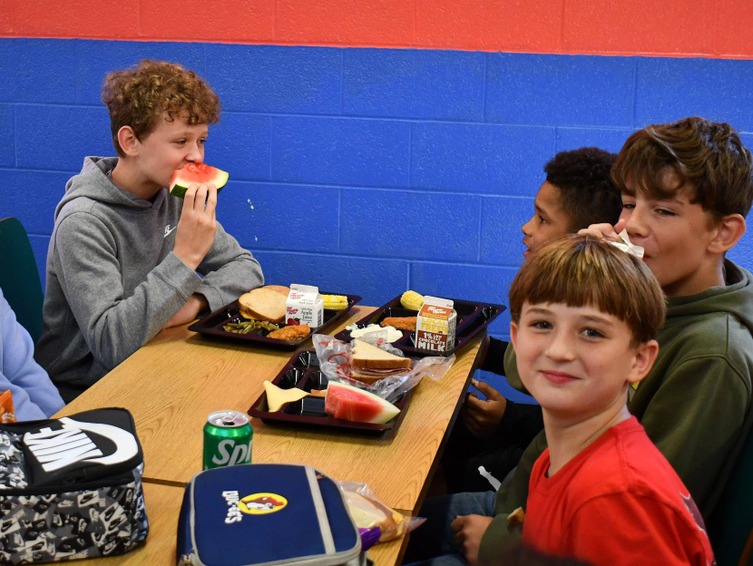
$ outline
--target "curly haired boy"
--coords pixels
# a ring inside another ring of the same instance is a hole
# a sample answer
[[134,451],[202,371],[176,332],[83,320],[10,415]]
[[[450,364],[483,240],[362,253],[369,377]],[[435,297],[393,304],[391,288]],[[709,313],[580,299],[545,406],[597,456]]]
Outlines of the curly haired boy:
[[110,73],[105,80],[102,98],[109,110],[113,143],[118,157],[86,157],[81,172],[67,182],[66,193],[55,210],[55,223],[48,253],[43,332],[37,347],[37,360],[45,367],[66,401],[70,401],[165,328],[189,322],[206,309],[214,310],[236,299],[241,294],[264,283],[260,263],[222,228],[216,218],[217,189],[212,184],[191,184],[183,200],[169,196],[167,188],[173,172],[189,163],[203,162],[209,125],[219,121],[221,102],[206,82],[183,66],[161,61],[145,60],[133,68]]

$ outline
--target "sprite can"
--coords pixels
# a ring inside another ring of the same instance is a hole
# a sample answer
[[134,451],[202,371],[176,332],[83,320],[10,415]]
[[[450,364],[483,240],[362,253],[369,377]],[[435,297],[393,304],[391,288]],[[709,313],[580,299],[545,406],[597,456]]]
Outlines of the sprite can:
[[210,413],[204,428],[203,469],[207,469],[240,464],[251,464],[251,457],[253,430],[247,415],[239,411],[226,410]]

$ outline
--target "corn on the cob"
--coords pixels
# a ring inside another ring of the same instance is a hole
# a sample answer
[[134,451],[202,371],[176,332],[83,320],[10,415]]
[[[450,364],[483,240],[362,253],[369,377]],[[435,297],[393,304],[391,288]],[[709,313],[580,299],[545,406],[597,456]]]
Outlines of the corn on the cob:
[[402,294],[400,301],[401,305],[405,308],[410,310],[419,311],[424,301],[424,297],[418,293],[412,290],[408,290]]
[[348,306],[348,298],[343,295],[336,295],[322,294],[324,309],[335,310],[345,310]]

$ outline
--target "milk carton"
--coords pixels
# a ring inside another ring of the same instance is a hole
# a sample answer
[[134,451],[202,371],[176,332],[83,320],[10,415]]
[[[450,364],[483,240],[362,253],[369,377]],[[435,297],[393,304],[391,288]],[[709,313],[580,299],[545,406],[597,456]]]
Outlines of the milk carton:
[[312,328],[317,328],[323,324],[323,300],[319,292],[318,287],[305,285],[292,284],[286,302],[286,313],[285,320],[287,324],[307,324]]
[[453,307],[454,301],[435,297],[425,296],[423,304],[417,315],[416,330],[416,348],[436,352],[445,352],[454,349],[457,314]]

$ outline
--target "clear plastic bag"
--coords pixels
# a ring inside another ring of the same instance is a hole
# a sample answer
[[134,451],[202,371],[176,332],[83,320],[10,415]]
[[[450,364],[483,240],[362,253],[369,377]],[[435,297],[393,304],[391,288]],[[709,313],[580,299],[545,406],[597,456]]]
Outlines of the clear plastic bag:
[[[418,517],[410,517],[392,509],[379,500],[367,484],[355,482],[339,481],[338,484],[343,493],[351,515],[362,536],[362,542],[370,546],[375,543],[393,540],[400,537],[421,525],[426,519]],[[375,532],[378,528],[378,539]]]
[[[440,380],[455,362],[455,354],[446,357],[438,356],[425,357],[415,362],[412,369],[398,376],[385,377],[369,385],[352,378],[351,351],[351,344],[336,339],[331,336],[320,334],[313,334],[312,339],[320,365],[320,369],[329,380],[344,382],[369,391],[392,403],[418,384],[422,378],[428,377],[434,380]],[[380,332],[373,332],[360,339],[396,355],[403,356],[402,352],[387,342],[384,335]]]

